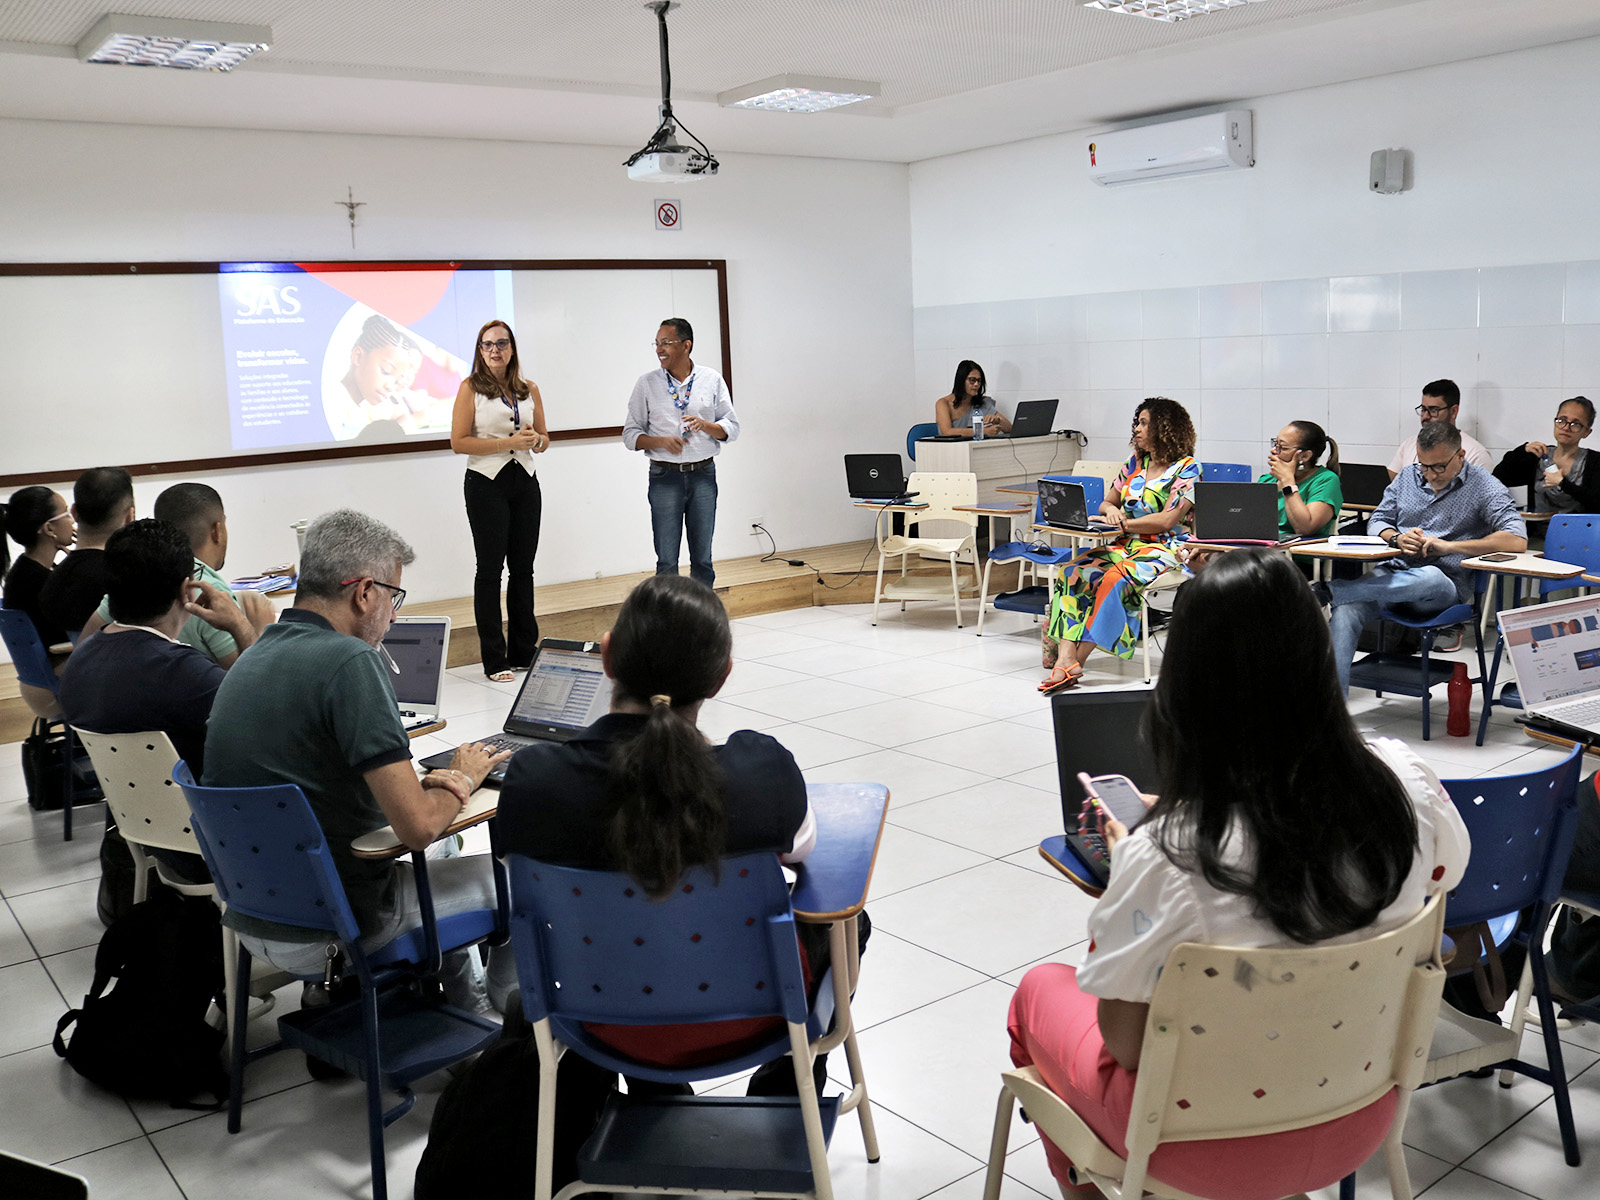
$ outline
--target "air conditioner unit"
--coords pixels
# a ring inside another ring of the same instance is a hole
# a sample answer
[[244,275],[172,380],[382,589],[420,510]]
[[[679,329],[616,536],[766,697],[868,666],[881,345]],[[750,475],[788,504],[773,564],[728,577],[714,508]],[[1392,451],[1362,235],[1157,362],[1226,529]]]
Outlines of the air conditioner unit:
[[1232,110],[1092,135],[1085,141],[1085,156],[1090,176],[1099,185],[1108,186],[1164,177],[1253,168],[1252,113],[1248,110]]

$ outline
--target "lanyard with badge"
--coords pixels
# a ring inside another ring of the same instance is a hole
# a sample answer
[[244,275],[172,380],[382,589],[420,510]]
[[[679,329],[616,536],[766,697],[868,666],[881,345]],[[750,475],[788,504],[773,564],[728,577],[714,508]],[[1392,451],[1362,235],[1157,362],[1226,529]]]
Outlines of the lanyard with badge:
[[679,382],[672,376],[671,372],[664,369],[671,400],[679,415],[680,422],[687,419],[688,415],[686,411],[691,401],[695,377],[694,370],[683,384],[683,391],[680,399]]

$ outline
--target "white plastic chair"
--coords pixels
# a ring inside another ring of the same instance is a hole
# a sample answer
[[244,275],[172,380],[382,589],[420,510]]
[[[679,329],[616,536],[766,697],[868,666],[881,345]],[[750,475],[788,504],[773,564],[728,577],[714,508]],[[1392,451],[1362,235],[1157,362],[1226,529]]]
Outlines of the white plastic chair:
[[[977,474],[954,472],[945,473],[913,472],[907,482],[907,492],[917,493],[916,503],[928,506],[924,510],[907,514],[908,525],[934,521],[956,522],[967,528],[962,536],[945,538],[891,534],[885,538],[881,518],[876,530],[879,559],[871,624],[876,625],[881,599],[900,599],[902,612],[908,599],[941,599],[945,593],[943,583],[924,576],[906,576],[907,556],[947,560],[950,574],[949,593],[955,605],[957,628],[963,627],[958,562],[971,551],[975,578],[966,586],[977,587],[975,548],[978,513],[957,511],[957,506],[974,506],[977,501]],[[899,577],[884,584],[884,569],[888,558],[899,558]]]
[[[189,804],[171,776],[180,758],[164,731],[152,731],[123,734],[103,734],[72,727],[88,753],[117,826],[127,844],[135,866],[134,903],[142,902],[148,895],[149,870],[153,867],[162,883],[184,896],[217,897],[213,883],[188,883],[173,876],[158,859],[145,853],[146,848],[201,854],[193,832]],[[224,925],[222,935],[226,1003],[230,1014],[236,1001],[238,942],[236,932]],[[290,977],[259,959],[260,968],[253,977],[251,991],[268,1002],[251,1016],[259,1016],[270,1010],[273,989],[290,981]],[[230,1041],[233,1027],[230,1019],[226,1027]]]
[[1071,474],[1097,476],[1105,481],[1108,493],[1111,485],[1126,465],[1126,461],[1098,460],[1080,460],[1071,466]]
[[1421,1080],[1445,979],[1440,952],[1444,904],[1434,896],[1419,914],[1399,929],[1362,942],[1314,947],[1243,949],[1183,943],[1170,952],[1152,998],[1126,1136],[1128,1159],[1118,1157],[1031,1067],[1004,1072],[984,1197],[998,1200],[1014,1101],[1019,1100],[1036,1126],[1072,1160],[1074,1182],[1095,1184],[1106,1196],[1136,1198],[1145,1193],[1182,1200],[1194,1198],[1147,1173],[1150,1156],[1161,1142],[1254,1136],[1313,1126],[1356,1112],[1398,1087],[1399,1101],[1384,1148],[1394,1200],[1412,1197],[1401,1141],[1411,1093]]

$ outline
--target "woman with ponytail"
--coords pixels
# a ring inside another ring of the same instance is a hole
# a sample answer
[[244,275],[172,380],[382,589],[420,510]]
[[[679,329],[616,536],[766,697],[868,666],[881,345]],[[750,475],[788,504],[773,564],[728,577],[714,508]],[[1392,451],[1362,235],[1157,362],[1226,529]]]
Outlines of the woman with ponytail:
[[[1325,537],[1334,531],[1343,500],[1339,469],[1338,445],[1320,426],[1310,421],[1298,420],[1288,423],[1269,444],[1268,469],[1257,481],[1276,484],[1279,489],[1279,531],[1282,539]],[[1318,465],[1325,450],[1329,454],[1327,466]]]
[[[724,608],[711,589],[685,576],[657,574],[638,585],[624,602],[612,630],[601,639],[602,662],[614,685],[610,712],[566,743],[543,742],[523,749],[511,760],[501,789],[498,820],[503,849],[563,865],[627,872],[652,898],[664,898],[691,866],[714,866],[724,856],[769,849],[787,864],[806,858],[817,836],[803,777],[792,755],[772,737],[747,730],[736,731],[721,746],[713,746],[695,724],[702,703],[718,693],[732,668],[732,637]],[[744,1043],[756,1044],[770,1033],[767,1021],[734,1021],[689,1026],[601,1027],[591,1031],[631,1057],[662,1065],[687,1065],[731,1056]],[[820,980],[826,939],[809,939],[807,932],[821,927],[800,926],[806,966]],[[773,1084],[792,1073],[785,1061]]]
[[5,532],[23,551],[8,571],[4,568],[9,556],[0,537],[0,571],[4,571],[4,607],[27,612],[46,647],[67,643],[67,633],[42,614],[39,604],[40,591],[48,580],[58,554],[72,546],[76,532],[74,520],[63,496],[44,486],[30,486],[16,491],[0,510]]

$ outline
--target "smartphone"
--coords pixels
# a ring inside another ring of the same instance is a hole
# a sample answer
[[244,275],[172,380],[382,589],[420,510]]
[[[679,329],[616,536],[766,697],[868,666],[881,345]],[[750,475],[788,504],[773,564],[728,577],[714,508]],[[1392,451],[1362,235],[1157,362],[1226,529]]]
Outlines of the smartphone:
[[1088,797],[1111,816],[1131,828],[1145,816],[1148,810],[1140,793],[1131,780],[1122,775],[1104,775],[1091,778],[1087,773],[1079,772],[1078,778]]
[[1518,555],[1506,552],[1489,553],[1481,556],[1483,562],[1502,562],[1513,561]]

